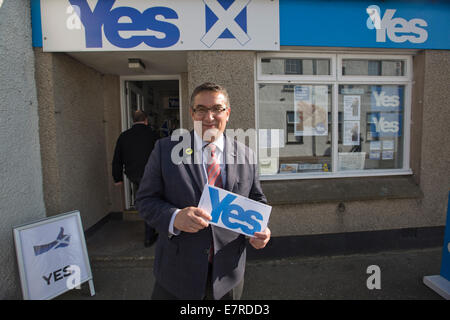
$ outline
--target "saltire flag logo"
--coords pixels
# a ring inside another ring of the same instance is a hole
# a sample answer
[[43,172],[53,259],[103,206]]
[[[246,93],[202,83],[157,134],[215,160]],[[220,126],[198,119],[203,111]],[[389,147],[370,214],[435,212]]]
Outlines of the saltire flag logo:
[[201,40],[207,47],[211,47],[217,39],[235,39],[243,46],[249,41],[251,40],[247,33],[247,7],[251,0],[203,0],[205,4],[206,31]]
[[53,241],[47,244],[39,245],[32,247],[34,248],[35,256],[37,256],[47,252],[53,249],[56,249],[68,246],[70,241],[70,235],[64,234],[64,228],[60,226],[60,231],[55,241]]

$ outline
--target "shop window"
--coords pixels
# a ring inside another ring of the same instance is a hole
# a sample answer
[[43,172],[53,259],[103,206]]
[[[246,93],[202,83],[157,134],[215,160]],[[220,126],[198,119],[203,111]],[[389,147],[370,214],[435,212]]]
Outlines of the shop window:
[[[338,130],[344,141],[338,142],[340,170],[392,169],[399,169],[403,168],[404,106],[404,100],[405,85],[353,85],[351,89],[346,85],[339,85],[338,107],[344,116],[343,126]],[[352,163],[345,163],[347,157],[356,161]],[[359,158],[355,158],[354,153],[359,153]],[[358,94],[351,93],[356,91]]]
[[276,152],[266,152],[270,145],[267,141],[268,134],[259,137],[259,159],[261,178],[268,179],[360,176],[375,175],[410,174],[408,149],[409,133],[411,56],[386,56],[374,58],[367,56],[336,54],[318,58],[301,56],[297,59],[291,54],[285,58],[279,53],[273,58],[261,54],[258,61],[257,98],[258,113],[257,128],[270,131],[279,130],[283,141],[278,144]]

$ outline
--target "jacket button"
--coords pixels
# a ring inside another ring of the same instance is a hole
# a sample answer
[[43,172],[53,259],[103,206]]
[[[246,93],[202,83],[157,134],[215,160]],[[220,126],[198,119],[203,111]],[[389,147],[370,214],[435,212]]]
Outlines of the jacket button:
[[210,255],[209,254],[210,249],[205,249],[204,252],[206,255]]

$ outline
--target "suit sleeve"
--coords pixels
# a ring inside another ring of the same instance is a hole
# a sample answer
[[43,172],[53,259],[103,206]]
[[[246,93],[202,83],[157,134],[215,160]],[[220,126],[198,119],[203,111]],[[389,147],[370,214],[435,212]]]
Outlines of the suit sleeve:
[[264,194],[260,183],[259,176],[256,164],[257,164],[257,160],[256,156],[254,152],[251,152],[251,156],[250,158],[251,162],[250,165],[252,169],[253,173],[253,181],[249,196],[250,199],[261,202],[265,204],[267,204],[267,200],[265,195]]
[[145,169],[136,198],[136,206],[139,212],[139,215],[144,218],[147,223],[158,231],[162,235],[168,235],[169,226],[172,215],[178,208],[165,200],[164,193],[164,180],[161,163],[161,140],[158,140],[150,156]]
[[121,148],[121,138],[119,135],[119,137],[116,144],[112,163],[112,174],[114,181],[114,182],[118,182],[123,181],[123,162]]

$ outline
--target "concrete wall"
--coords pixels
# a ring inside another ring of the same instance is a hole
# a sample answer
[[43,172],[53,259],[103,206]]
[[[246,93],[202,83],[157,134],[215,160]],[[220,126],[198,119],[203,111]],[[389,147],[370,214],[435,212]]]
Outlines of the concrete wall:
[[107,212],[121,212],[125,206],[123,188],[114,186],[114,182],[112,176],[112,162],[117,139],[122,131],[120,100],[120,84],[119,77],[114,75],[103,75],[103,99],[104,105],[103,109],[104,115],[105,141],[106,155],[108,195],[109,194],[107,203],[108,207]]
[[[193,90],[199,85],[205,82],[215,82],[225,87],[229,93],[231,109],[230,119],[226,129],[236,129],[241,128],[245,130],[249,128],[255,128],[255,123],[254,66],[255,52],[239,51],[192,51],[187,54],[188,72],[188,83],[189,97]],[[192,120],[189,115],[188,123],[183,127],[191,129],[193,128]]]
[[44,189],[48,216],[73,210],[80,210],[84,230],[88,229],[111,211],[121,211],[121,189],[112,187],[111,164],[115,142],[120,132],[120,105],[118,76],[105,76],[65,54],[59,53],[43,53],[41,49],[35,49],[36,56],[40,117],[41,121],[40,130],[42,145],[41,151],[44,164]]
[[420,166],[420,186],[425,195],[423,202],[423,207],[428,220],[434,224],[445,224],[445,217],[450,186],[450,144],[447,139],[450,135],[450,91],[448,90],[450,82],[450,50],[426,50],[425,55],[422,121],[421,157]]
[[13,226],[29,223],[45,216],[45,211],[42,186],[42,180],[41,161],[39,151],[38,118],[34,71],[34,58],[31,46],[30,2],[25,0],[19,1],[5,1],[0,8],[0,147],[0,215],[1,219],[0,228],[0,299],[21,299],[20,281],[18,273],[13,236]]

